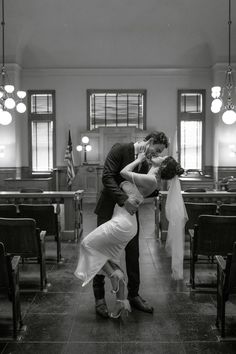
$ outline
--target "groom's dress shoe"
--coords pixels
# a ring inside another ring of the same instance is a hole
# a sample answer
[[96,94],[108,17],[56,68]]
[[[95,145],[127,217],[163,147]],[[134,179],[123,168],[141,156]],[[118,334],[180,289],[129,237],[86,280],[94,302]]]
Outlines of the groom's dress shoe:
[[99,300],[94,300],[96,301],[95,304],[96,313],[102,317],[105,318],[109,318],[109,316],[108,309],[106,304],[105,299],[97,299]]
[[138,295],[138,296],[131,298],[129,298],[130,305],[135,308],[141,311],[149,313],[153,313],[154,310],[152,306],[151,306],[143,299]]

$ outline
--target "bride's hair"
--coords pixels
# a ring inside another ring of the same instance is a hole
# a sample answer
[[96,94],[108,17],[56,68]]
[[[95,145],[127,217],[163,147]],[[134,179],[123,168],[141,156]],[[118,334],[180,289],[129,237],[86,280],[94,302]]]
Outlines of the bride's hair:
[[172,156],[169,156],[163,160],[160,166],[159,171],[159,172],[161,179],[167,180],[171,179],[177,175],[178,176],[179,176],[184,173],[184,169],[181,166]]

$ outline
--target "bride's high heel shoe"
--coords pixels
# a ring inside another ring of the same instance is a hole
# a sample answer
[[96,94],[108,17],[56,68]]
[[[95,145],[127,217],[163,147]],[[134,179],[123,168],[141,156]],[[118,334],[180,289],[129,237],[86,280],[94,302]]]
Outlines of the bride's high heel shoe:
[[110,278],[116,278],[117,280],[117,286],[114,290],[114,288],[110,291],[114,294],[117,294],[119,292],[120,288],[120,284],[121,280],[126,286],[125,278],[124,280],[124,275],[122,271],[118,269],[116,269],[110,276]]
[[120,318],[120,317],[123,311],[124,312],[125,312],[128,317],[128,312],[131,312],[131,309],[129,301],[127,299],[123,300],[116,299],[118,300],[115,301],[121,305],[121,306],[117,313],[115,313],[111,312],[110,315],[111,318],[116,319]]

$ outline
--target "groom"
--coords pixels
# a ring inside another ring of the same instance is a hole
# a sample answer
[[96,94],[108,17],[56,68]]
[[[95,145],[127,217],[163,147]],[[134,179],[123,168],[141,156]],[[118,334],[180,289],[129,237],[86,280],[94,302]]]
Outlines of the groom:
[[[120,206],[124,206],[131,215],[137,212],[137,207],[134,203],[119,187],[120,183],[124,180],[119,173],[126,165],[133,161],[136,155],[140,152],[144,151],[148,154],[160,154],[164,149],[168,147],[168,139],[164,133],[153,131],[145,137],[143,141],[132,143],[115,144],[111,149],[106,158],[104,165],[102,181],[104,186],[94,212],[97,214],[97,226],[101,225],[111,219],[116,202]],[[138,212],[137,214],[138,230],[136,235],[128,244],[125,249],[126,267],[128,279],[128,296],[131,306],[148,313],[153,313],[153,307],[148,304],[139,294],[140,277],[139,266],[139,242],[138,238],[139,232]],[[93,284],[93,288],[95,300],[96,313],[105,318],[108,318],[108,311],[105,299],[104,283],[105,284],[104,276],[99,274],[94,277]],[[148,165],[145,160],[139,168],[139,173],[148,173]],[[159,191],[156,191],[156,196]]]

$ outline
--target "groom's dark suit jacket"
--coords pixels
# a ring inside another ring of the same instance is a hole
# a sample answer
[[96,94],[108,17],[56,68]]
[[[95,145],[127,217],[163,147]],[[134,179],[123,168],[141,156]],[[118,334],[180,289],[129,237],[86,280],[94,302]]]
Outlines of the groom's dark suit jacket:
[[[104,165],[102,180],[104,187],[102,191],[96,206],[95,213],[100,216],[110,218],[112,217],[114,207],[116,203],[121,206],[123,205],[125,201],[128,197],[119,187],[120,183],[124,180],[120,174],[120,172],[123,168],[134,160],[134,143],[126,143],[122,144],[118,143],[113,146],[108,154],[106,159]],[[148,173],[148,165],[146,161],[144,161],[141,166],[138,172],[141,173]]]

